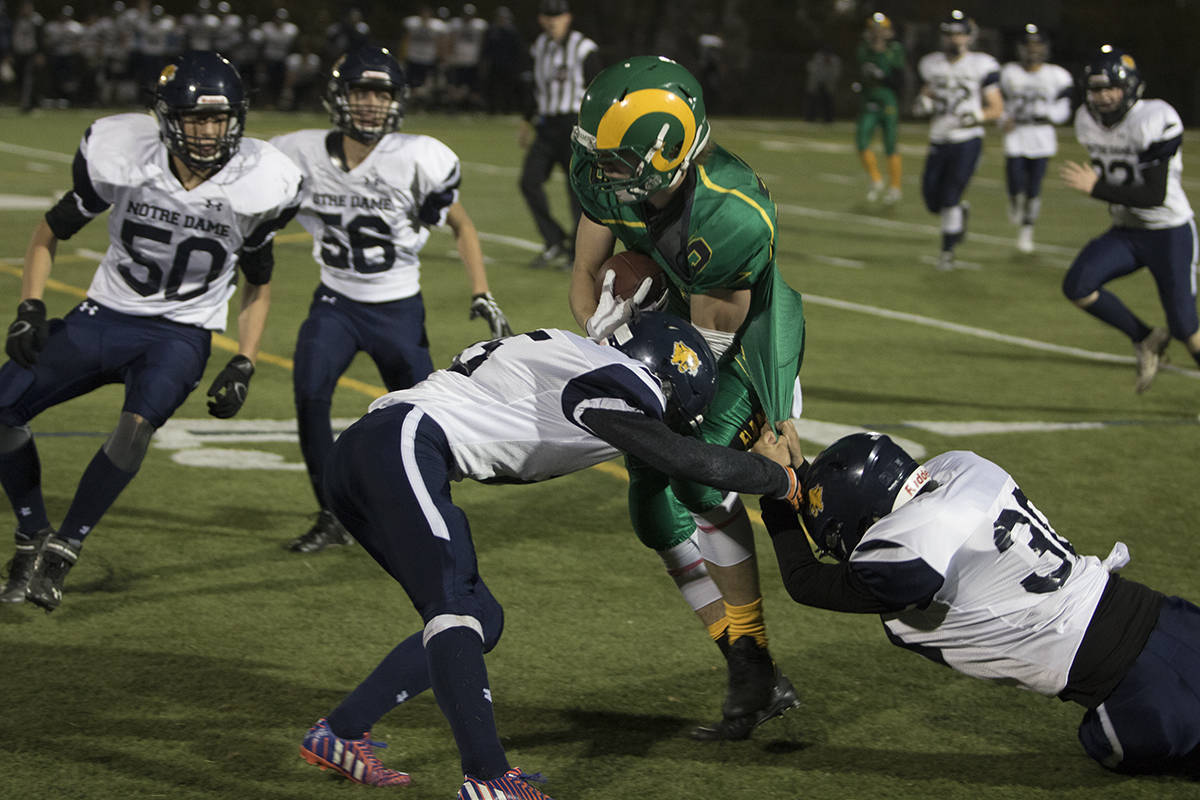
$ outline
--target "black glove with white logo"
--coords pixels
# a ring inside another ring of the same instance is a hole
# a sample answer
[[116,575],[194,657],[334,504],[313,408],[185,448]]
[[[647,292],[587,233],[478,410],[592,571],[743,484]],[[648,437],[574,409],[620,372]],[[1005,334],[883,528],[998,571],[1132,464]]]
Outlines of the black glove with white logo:
[[504,314],[490,292],[473,295],[471,303],[469,320],[481,317],[486,321],[490,328],[492,338],[498,338],[512,335],[512,330]]
[[39,299],[30,298],[20,302],[17,311],[17,318],[8,328],[6,343],[6,353],[12,361],[25,368],[31,368],[36,362],[38,353],[42,350],[49,335],[49,324],[46,318],[46,310],[44,302]]
[[245,356],[240,354],[233,357],[218,375],[207,392],[207,397],[215,398],[207,403],[210,415],[223,419],[231,418],[240,410],[247,396],[249,382],[254,372],[254,364]]

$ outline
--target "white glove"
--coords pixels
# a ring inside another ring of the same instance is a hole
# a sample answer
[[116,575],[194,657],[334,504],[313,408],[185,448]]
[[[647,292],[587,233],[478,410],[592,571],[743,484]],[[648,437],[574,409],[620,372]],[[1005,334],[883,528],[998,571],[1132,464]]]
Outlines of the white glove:
[[648,294],[654,280],[649,277],[644,278],[631,299],[621,299],[612,292],[616,275],[614,270],[608,269],[603,279],[601,295],[595,312],[585,323],[585,329],[589,338],[598,341],[604,340],[615,330],[630,319],[635,311]]

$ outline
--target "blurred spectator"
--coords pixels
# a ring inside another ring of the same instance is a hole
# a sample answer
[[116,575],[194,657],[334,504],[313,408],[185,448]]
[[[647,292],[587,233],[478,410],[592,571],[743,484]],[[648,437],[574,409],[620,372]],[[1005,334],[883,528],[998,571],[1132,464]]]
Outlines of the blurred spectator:
[[8,14],[5,0],[0,0],[0,97],[7,91],[3,88],[15,83],[15,72],[12,66],[11,59],[12,39],[11,20]]
[[280,7],[275,12],[274,18],[264,22],[261,28],[262,42],[263,84],[267,105],[277,107],[281,105],[281,95],[287,70],[287,58],[292,51],[300,32],[298,26],[289,19],[288,9]]
[[697,40],[698,52],[698,68],[695,72],[703,91],[706,109],[719,109],[721,105],[724,68],[724,56],[725,42],[722,36],[716,33],[700,33]]
[[324,60],[326,64],[331,65],[343,54],[366,44],[370,35],[370,26],[364,21],[362,11],[357,8],[349,8],[343,18],[329,26],[326,31],[326,38]]
[[476,6],[472,3],[464,3],[461,16],[452,18],[449,22],[449,40],[447,62],[449,70],[448,79],[448,100],[451,108],[464,110],[481,108],[482,103],[479,72],[483,45],[489,26],[487,22],[478,16]]
[[284,78],[280,96],[280,109],[289,111],[302,110],[308,111],[321,109],[320,99],[324,92],[324,78],[326,73],[313,35],[304,35],[299,38],[299,49],[286,57]]
[[198,0],[195,10],[184,15],[181,19],[181,26],[185,40],[185,49],[204,50],[211,50],[215,48],[217,33],[220,26],[220,18],[212,12],[211,0]]
[[481,56],[481,72],[485,110],[490,114],[500,113],[505,114],[514,113],[521,109],[525,90],[522,84],[521,72],[527,54],[522,36],[515,25],[512,11],[507,6],[499,6],[496,11],[492,22],[485,35]]
[[76,19],[73,5],[63,5],[57,18],[46,23],[43,29],[43,48],[49,59],[50,75],[50,99],[62,107],[77,104],[80,88],[80,78],[83,73],[80,54],[84,31],[83,25]]
[[404,40],[401,48],[405,55],[405,71],[409,84],[414,107],[428,107],[435,104],[438,87],[438,68],[443,55],[449,30],[447,23],[436,17],[431,6],[421,5],[417,14],[406,17],[403,21],[404,29]]
[[43,58],[41,51],[41,39],[44,20],[34,9],[33,3],[28,0],[23,0],[12,28],[12,61],[15,81],[18,87],[19,107],[22,112],[31,111],[39,97],[39,81]]
[[842,66],[840,57],[836,55],[828,45],[821,45],[806,64],[805,119],[810,122],[820,120],[827,123],[832,122],[834,117],[834,101],[837,84],[841,75]]

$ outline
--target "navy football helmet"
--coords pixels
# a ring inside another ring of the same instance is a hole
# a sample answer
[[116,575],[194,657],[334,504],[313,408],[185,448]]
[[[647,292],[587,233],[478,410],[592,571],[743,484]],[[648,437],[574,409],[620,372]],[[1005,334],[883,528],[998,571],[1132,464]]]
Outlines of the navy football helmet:
[[710,347],[698,330],[686,321],[665,312],[643,310],[611,334],[608,341],[630,357],[645,364],[660,381],[667,403],[664,421],[673,429],[679,431],[696,431],[703,418],[703,413],[715,396],[717,381],[717,364]]
[[[1106,44],[1101,47],[1099,54],[1085,66],[1083,79],[1086,102],[1089,112],[1100,124],[1110,127],[1120,121],[1132,106],[1143,96],[1144,85],[1135,61],[1132,56],[1122,50]],[[1097,105],[1091,94],[1092,90],[1110,87],[1120,88],[1124,91],[1121,100],[1113,107]]]
[[[400,65],[388,49],[375,46],[362,46],[343,55],[332,68],[324,101],[333,125],[350,137],[365,144],[371,144],[399,128],[405,112],[406,78]],[[350,90],[356,87],[382,89],[391,93],[391,102],[381,112],[369,107],[351,107]]]
[[918,463],[886,435],[879,433],[855,433],[839,439],[820,453],[810,466],[804,479],[805,493],[802,514],[807,532],[822,553],[831,555],[840,560],[847,560],[870,526],[897,507],[897,496],[905,489],[905,502],[928,481],[927,473],[918,481]]
[[[189,51],[171,59],[161,72],[154,90],[153,109],[159,124],[161,138],[170,153],[195,172],[206,175],[219,171],[237,152],[243,134],[248,104],[240,75],[232,63],[218,53],[211,51]],[[185,129],[184,120],[188,116],[206,117],[211,115],[225,115],[226,123],[222,132],[214,136],[205,136]]]
[[1043,63],[1049,59],[1049,43],[1044,34],[1036,24],[1029,23],[1024,26],[1023,32],[1017,44],[1018,59],[1023,66],[1030,67]]

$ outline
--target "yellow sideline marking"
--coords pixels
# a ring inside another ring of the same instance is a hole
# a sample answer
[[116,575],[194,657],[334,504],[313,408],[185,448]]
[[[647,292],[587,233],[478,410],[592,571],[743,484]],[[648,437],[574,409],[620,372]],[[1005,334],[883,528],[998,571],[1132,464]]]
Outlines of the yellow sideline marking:
[[[387,389],[344,376],[338,380],[338,385],[363,394],[373,399],[386,393]],[[86,298],[86,291],[78,287],[50,278],[46,284],[46,288],[81,299]],[[590,468],[628,482],[628,474],[624,467],[612,462],[605,462]],[[290,359],[265,352],[259,352],[258,360],[278,366],[290,371],[294,370],[294,362]],[[238,353],[237,341],[221,334],[213,333],[213,344],[220,349],[233,353]],[[22,275],[22,270],[5,263],[0,263],[0,273],[11,275],[19,279]],[[747,507],[747,511],[753,523],[762,527],[761,515],[758,511]],[[55,259],[60,263],[69,260],[90,260],[80,256],[64,255]],[[293,234],[298,237],[308,234]]]

